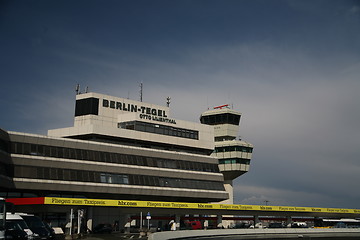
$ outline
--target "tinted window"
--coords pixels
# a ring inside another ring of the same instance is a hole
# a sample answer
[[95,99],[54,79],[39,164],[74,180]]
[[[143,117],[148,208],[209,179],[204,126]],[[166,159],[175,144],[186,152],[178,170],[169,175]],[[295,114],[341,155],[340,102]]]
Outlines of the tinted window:
[[98,115],[99,99],[97,98],[88,98],[84,99],[76,100],[75,112],[75,116],[90,115]]

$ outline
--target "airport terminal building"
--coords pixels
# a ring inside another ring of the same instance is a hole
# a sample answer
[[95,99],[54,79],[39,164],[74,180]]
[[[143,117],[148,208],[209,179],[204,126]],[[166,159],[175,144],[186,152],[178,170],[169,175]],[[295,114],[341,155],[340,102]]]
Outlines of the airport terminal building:
[[[8,198],[53,197],[96,199],[112,199],[179,202],[201,202],[206,203],[223,201],[229,199],[229,194],[224,187],[224,175],[219,170],[219,160],[212,154],[215,148],[214,135],[214,124],[204,124],[185,121],[171,118],[169,107],[89,92],[76,95],[74,127],[49,130],[47,136],[0,130],[0,196]],[[87,211],[95,223],[106,221],[105,217],[112,217],[124,222],[122,209],[104,208],[88,208]],[[51,216],[59,224],[67,220],[69,208],[53,207],[31,208],[46,217]],[[250,165],[252,145],[247,144],[244,148],[247,152],[245,164]],[[249,168],[242,165],[244,172]]]

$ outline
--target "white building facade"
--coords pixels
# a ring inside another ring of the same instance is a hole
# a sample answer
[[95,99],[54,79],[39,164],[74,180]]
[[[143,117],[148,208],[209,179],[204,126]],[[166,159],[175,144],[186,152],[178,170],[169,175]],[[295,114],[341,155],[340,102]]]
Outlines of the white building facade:
[[[170,108],[162,106],[95,93],[76,94],[74,127],[49,130],[47,136],[1,130],[0,135],[1,148],[0,153],[0,196],[7,198],[46,197],[77,197],[93,199],[122,199],[151,201],[202,202],[206,203],[226,200],[229,196],[223,187],[224,178],[218,167],[218,160],[210,155],[214,148],[214,130],[212,126],[170,118]],[[94,209],[90,211],[96,224],[96,216],[104,213]],[[45,215],[55,209],[36,209]]]

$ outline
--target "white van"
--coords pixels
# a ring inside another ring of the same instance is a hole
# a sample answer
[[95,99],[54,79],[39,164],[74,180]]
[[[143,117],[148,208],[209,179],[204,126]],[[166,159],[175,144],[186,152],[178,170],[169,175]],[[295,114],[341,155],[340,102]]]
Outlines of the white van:
[[27,233],[28,237],[29,240],[32,239],[34,239],[36,236],[30,229],[24,220],[19,214],[15,213],[11,213],[7,212],[6,215],[6,222],[8,222],[16,224],[25,232]]

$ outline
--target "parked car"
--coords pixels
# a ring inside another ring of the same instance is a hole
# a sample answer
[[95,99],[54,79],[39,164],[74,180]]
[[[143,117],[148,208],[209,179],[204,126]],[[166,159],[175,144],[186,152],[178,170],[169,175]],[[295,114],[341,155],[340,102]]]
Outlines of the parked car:
[[195,220],[193,221],[189,221],[190,225],[191,225],[191,229],[193,230],[202,229],[202,225],[200,221]]
[[268,228],[284,228],[287,226],[280,222],[272,222],[271,224],[270,222]]
[[50,238],[48,239],[53,240],[54,240],[56,236],[54,229],[46,222],[43,222],[45,227],[50,233]]
[[237,223],[232,227],[235,228],[239,229],[246,228],[250,228],[250,224],[245,222],[239,222],[241,223]]
[[95,226],[92,231],[94,233],[111,233],[113,230],[112,226],[110,225],[112,224],[99,224]]
[[6,212],[6,225],[8,230],[7,232],[8,236],[6,237],[11,238],[14,234],[14,237],[20,237],[20,235],[24,235],[23,234],[19,232],[19,230],[25,232],[27,236],[27,239],[35,239],[37,236],[37,234],[33,233],[29,226],[28,226],[24,220],[20,215],[16,213],[12,213],[8,212],[7,214]]
[[31,230],[33,232],[39,236],[37,238],[41,240],[52,240],[53,236],[52,236],[50,231],[47,229],[45,225],[40,218],[34,215],[30,214],[23,213],[19,213],[19,214],[24,220]]
[[292,223],[288,225],[289,228],[289,225],[290,225],[291,228],[306,228],[308,227],[306,222],[294,222]]
[[11,240],[28,240],[28,235],[19,224],[19,223],[12,221],[7,221],[5,225],[6,226],[5,237],[6,239]]

